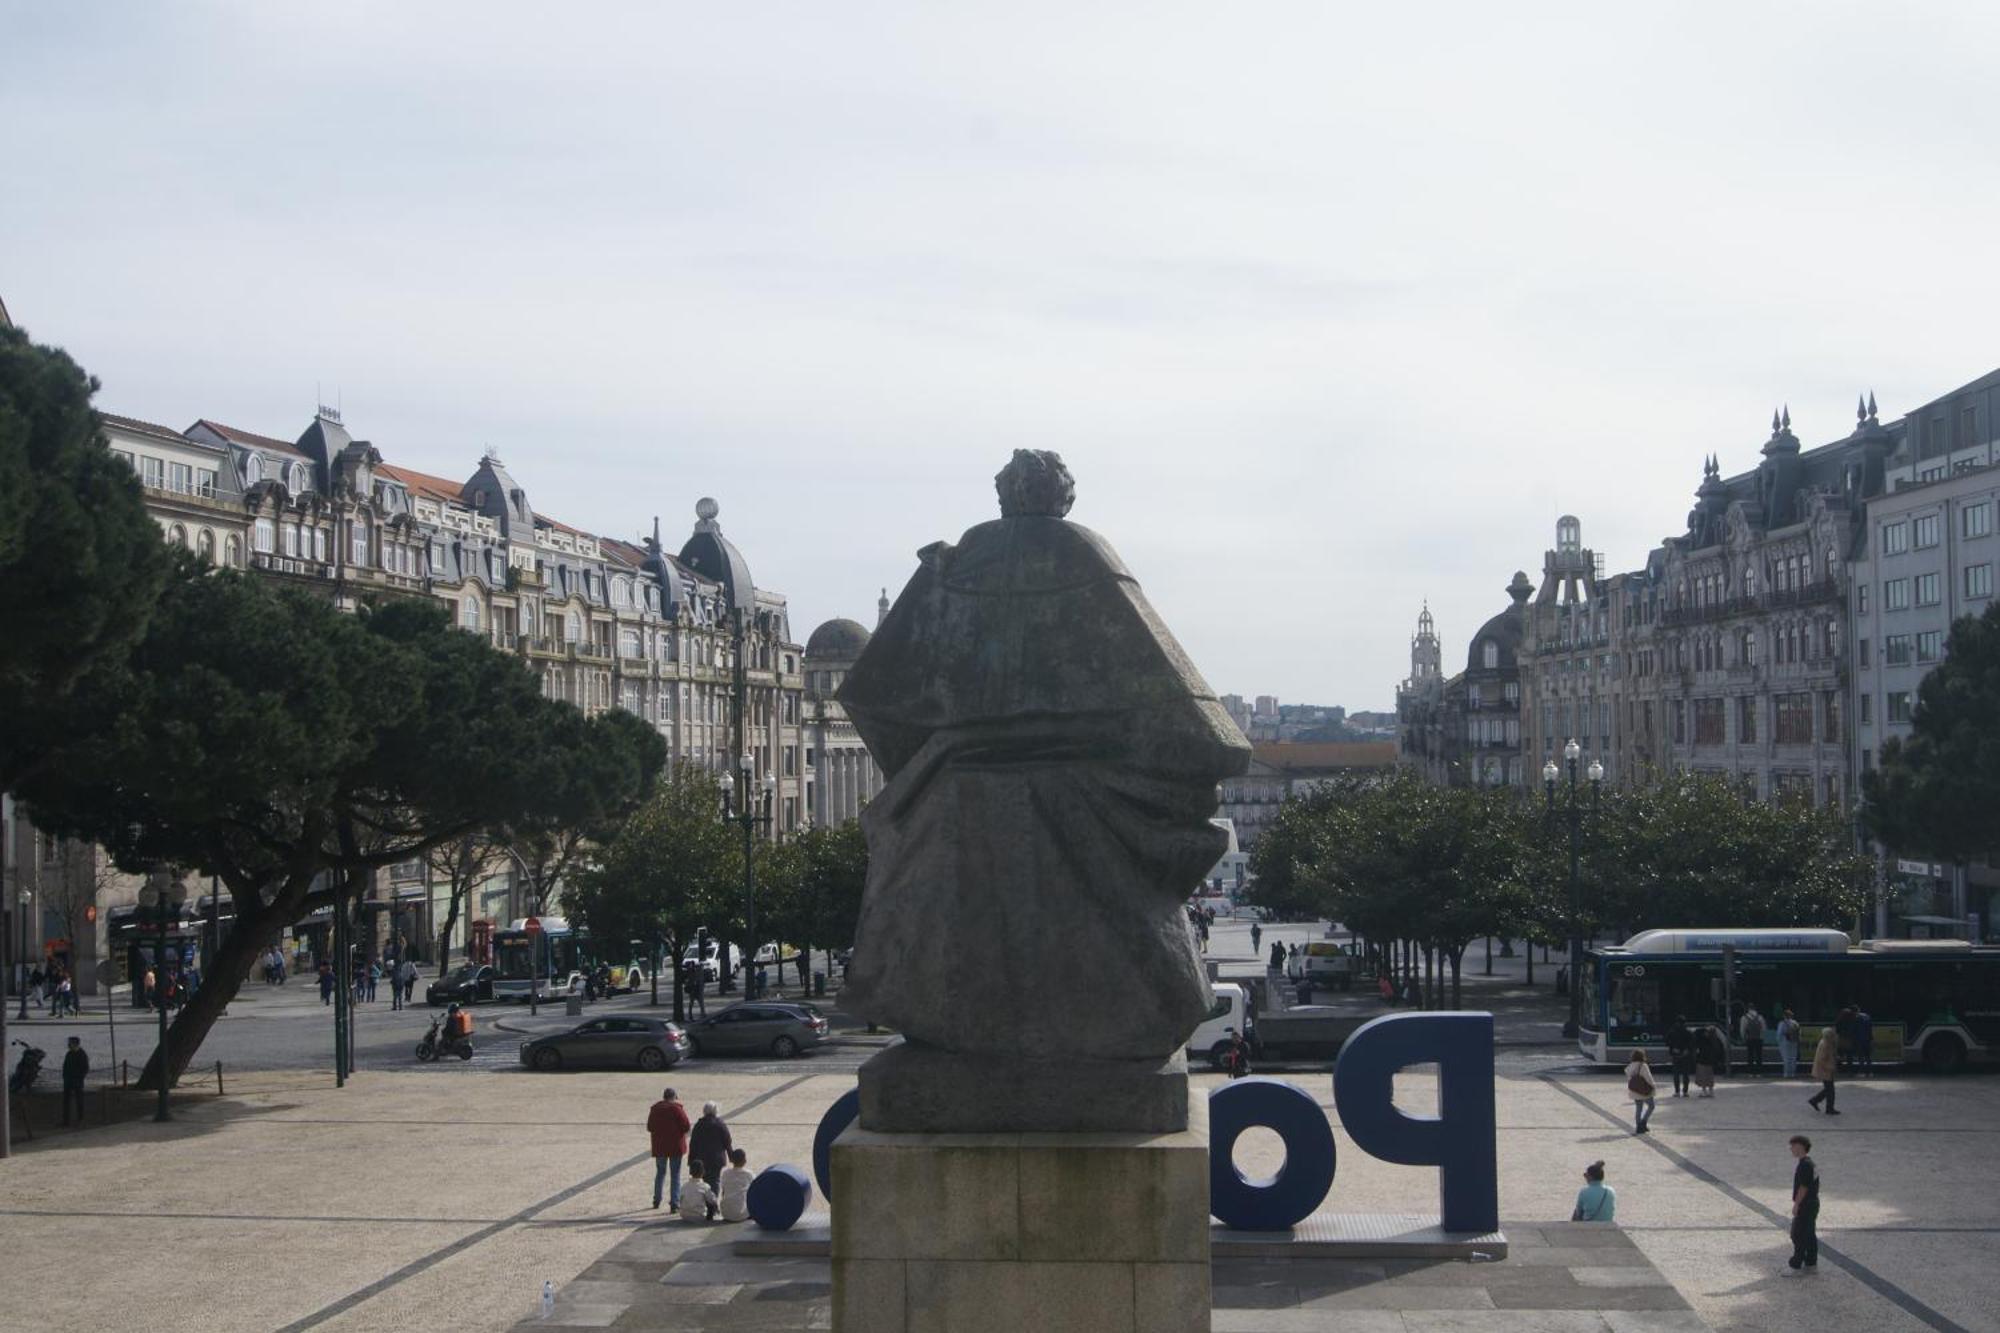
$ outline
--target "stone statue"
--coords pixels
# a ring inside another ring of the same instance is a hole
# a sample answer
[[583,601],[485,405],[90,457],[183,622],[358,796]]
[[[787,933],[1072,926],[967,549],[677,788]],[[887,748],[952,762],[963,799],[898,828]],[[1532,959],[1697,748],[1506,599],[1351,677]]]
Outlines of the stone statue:
[[1249,746],[1104,539],[1067,519],[1074,482],[1056,453],[1020,450],[997,478],[1002,517],[919,551],[920,564],[837,694],[889,782],[861,816],[872,859],[843,1008],[906,1037],[862,1070],[862,1127],[890,1132],[988,1132],[1101,1129],[1176,1131],[1187,1124],[1184,1043],[1213,1000],[1182,905],[1226,847],[1226,835],[1212,824],[1219,780],[1247,768]]

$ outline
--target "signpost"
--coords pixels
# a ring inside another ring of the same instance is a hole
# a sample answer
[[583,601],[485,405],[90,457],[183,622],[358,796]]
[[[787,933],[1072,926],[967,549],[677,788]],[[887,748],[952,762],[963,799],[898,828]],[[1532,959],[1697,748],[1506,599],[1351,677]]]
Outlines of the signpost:
[[524,929],[528,937],[530,952],[530,995],[531,1015],[537,1014],[540,982],[543,928],[538,916],[529,916],[524,923]]

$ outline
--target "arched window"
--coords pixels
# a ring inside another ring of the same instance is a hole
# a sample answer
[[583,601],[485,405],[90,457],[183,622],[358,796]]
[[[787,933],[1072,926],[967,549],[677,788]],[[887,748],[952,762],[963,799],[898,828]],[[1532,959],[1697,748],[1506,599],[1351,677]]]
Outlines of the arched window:
[[196,549],[198,554],[206,561],[213,563],[214,557],[214,535],[209,529],[202,529],[197,536]]
[[307,488],[307,473],[303,464],[295,462],[289,466],[287,482],[288,489],[295,495],[304,492]]
[[521,603],[520,612],[523,633],[530,637],[535,637],[537,633],[537,622],[538,618],[536,604],[532,601],[525,601]]
[[353,565],[366,567],[369,563],[369,524],[365,517],[357,516],[351,526],[351,551],[350,560]]
[[622,657],[636,659],[644,655],[640,632],[635,628],[622,628],[620,632],[619,651]]
[[478,598],[472,594],[461,598],[459,622],[461,628],[475,632],[479,630],[481,621],[481,610]]
[[1482,664],[1485,669],[1496,669],[1499,664],[1498,660],[1499,652],[1497,642],[1488,639],[1482,643]]
[[583,638],[583,629],[582,618],[576,610],[572,609],[567,613],[565,625],[566,629],[566,637],[571,643],[581,642]]
[[225,537],[223,562],[226,567],[238,567],[241,563],[241,547],[239,539],[236,535],[232,534]]
[[264,471],[263,462],[260,455],[253,453],[247,453],[244,458],[242,471],[247,485],[255,485],[263,479]]
[[167,534],[167,543],[177,547],[184,547],[187,543],[187,537],[184,528],[178,524],[174,524],[169,527]]

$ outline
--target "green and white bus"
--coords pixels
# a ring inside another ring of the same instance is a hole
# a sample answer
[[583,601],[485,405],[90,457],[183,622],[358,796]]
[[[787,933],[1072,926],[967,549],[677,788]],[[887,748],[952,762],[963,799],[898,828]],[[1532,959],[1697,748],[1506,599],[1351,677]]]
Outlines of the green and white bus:
[[[1736,1018],[1753,1003],[1768,1023],[1766,1061],[1775,1058],[1777,1018],[1789,1007],[1804,1029],[1806,1059],[1821,1027],[1832,1025],[1842,1009],[1854,1005],[1871,1015],[1876,1063],[1919,1061],[1941,1072],[2000,1057],[2000,949],[1958,940],[1868,940],[1857,946],[1839,930],[1774,928],[1649,930],[1619,945],[1589,949],[1585,957],[1579,1049],[1599,1065],[1623,1065],[1634,1047],[1663,1054],[1666,1032],[1677,1019],[1722,1026],[1738,1051]],[[1735,973],[1724,982],[1725,959],[1733,955]]]

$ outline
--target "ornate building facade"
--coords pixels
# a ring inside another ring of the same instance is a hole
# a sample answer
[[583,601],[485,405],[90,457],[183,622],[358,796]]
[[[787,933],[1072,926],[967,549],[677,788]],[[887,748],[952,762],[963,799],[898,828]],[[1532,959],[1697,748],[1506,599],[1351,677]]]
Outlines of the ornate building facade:
[[809,637],[804,651],[807,757],[814,777],[807,798],[813,824],[828,827],[858,817],[864,804],[879,792],[885,779],[835,695],[838,688],[869,642],[870,632],[854,620],[834,619],[821,624]]
[[[496,456],[483,456],[462,482],[388,464],[372,443],[352,438],[337,412],[322,407],[293,443],[203,419],[182,431],[123,416],[102,416],[107,441],[141,478],[147,503],[166,537],[224,566],[242,568],[324,594],[346,609],[380,594],[436,597],[448,605],[455,625],[524,660],[549,695],[591,713],[622,707],[656,726],[674,759],[689,760],[772,799],[765,836],[779,839],[805,826],[815,785],[803,650],[792,638],[785,596],[754,584],[747,561],[723,534],[715,500],[699,500],[692,531],[676,554],[665,550],[655,518],[651,536],[635,544],[592,534],[535,511],[527,492]],[[100,890],[96,938],[71,944],[76,961],[117,955],[108,933],[137,889],[137,880],[107,873],[93,849],[87,870],[41,838],[10,808],[10,844],[31,877],[84,875]],[[420,940],[445,917],[421,865],[412,863],[377,877],[376,897],[400,900]],[[524,913],[519,891],[504,859],[475,890],[461,932],[479,912],[508,919]],[[868,783],[843,755],[840,774],[860,792]],[[62,930],[44,911],[40,939],[55,940]]]

